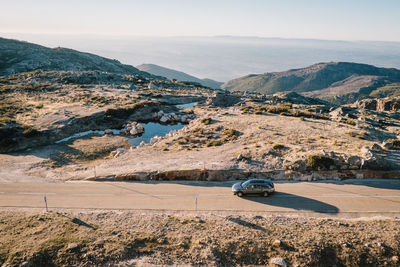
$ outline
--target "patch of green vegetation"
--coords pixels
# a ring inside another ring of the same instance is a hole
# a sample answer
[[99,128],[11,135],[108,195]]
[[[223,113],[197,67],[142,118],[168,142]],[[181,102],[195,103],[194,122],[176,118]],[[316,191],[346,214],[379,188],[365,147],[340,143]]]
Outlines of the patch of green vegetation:
[[43,103],[41,103],[37,105],[36,104],[35,108],[40,109],[42,109],[44,107]]
[[0,88],[0,94],[3,94],[11,92],[15,90],[15,86],[13,85],[2,85]]
[[231,141],[236,140],[238,136],[238,132],[236,130],[232,129],[224,129],[222,133],[225,137],[226,140]]
[[364,140],[368,139],[368,133],[366,132],[358,132],[352,131],[350,132],[346,132],[346,136],[347,135],[351,137],[360,139]]
[[194,135],[203,135],[205,131],[204,130],[204,129],[198,127],[194,129],[190,132]]
[[142,102],[136,103],[132,105],[120,108],[112,108],[106,109],[105,113],[105,117],[125,118],[132,114],[139,109],[144,107],[146,105],[154,103],[151,101],[144,101],[146,102]]
[[206,145],[207,147],[216,146],[220,146],[224,144],[225,142],[225,140],[224,139],[221,139],[217,140],[209,141]]
[[185,109],[181,111],[185,113],[188,114],[194,114],[194,110],[192,109]]
[[22,134],[26,137],[33,137],[39,135],[40,132],[38,131],[33,127],[29,125],[25,125],[25,124],[21,126],[22,130],[23,130]]
[[355,126],[356,124],[356,122],[354,120],[348,119],[345,121],[343,122],[349,125]]
[[272,147],[272,149],[276,150],[280,150],[285,148],[285,146],[281,144],[274,144]]
[[309,155],[307,159],[308,166],[309,166],[314,170],[322,170],[326,169],[329,170],[330,168],[330,166],[334,166],[334,161],[332,158],[324,156],[318,155]]
[[388,142],[392,143],[394,148],[396,148],[396,149],[400,148],[400,140],[398,139],[391,139],[386,142]]
[[206,124],[204,125],[209,125],[211,123],[212,119],[208,117],[209,118],[205,118],[201,119],[201,123]]
[[375,98],[394,97],[399,97],[400,95],[400,85],[386,85],[375,90],[370,93],[370,96]]
[[11,99],[1,99],[0,102],[0,126],[15,122],[15,117],[17,114],[25,112],[29,110],[22,101]]

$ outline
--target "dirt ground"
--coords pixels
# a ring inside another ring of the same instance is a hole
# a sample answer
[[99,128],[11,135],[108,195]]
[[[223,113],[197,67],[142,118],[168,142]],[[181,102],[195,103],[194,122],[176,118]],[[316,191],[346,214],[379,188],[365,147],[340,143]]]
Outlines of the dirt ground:
[[398,266],[400,253],[400,218],[339,219],[268,215],[264,213],[235,213],[209,212],[197,213],[191,212],[110,211],[54,212],[16,211],[2,210],[0,214],[0,263],[4,266],[58,266],[62,265],[75,266],[159,266],[163,265],[186,266],[267,266],[273,258],[280,257],[286,262],[287,266]]

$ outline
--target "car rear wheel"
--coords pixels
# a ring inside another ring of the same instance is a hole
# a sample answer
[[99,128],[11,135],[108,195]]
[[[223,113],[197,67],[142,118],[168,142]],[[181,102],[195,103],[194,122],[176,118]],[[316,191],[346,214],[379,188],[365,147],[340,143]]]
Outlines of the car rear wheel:
[[264,197],[268,197],[269,195],[269,193],[268,192],[264,192],[263,195]]
[[238,191],[237,196],[242,197],[243,196],[243,192],[239,192]]

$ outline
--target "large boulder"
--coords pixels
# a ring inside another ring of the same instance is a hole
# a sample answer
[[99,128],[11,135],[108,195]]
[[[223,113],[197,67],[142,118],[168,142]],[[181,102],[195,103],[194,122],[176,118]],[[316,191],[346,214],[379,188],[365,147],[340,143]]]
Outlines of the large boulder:
[[220,92],[216,93],[214,97],[208,99],[206,103],[207,104],[217,107],[225,107],[232,106],[241,101],[240,97],[235,96],[223,93],[218,93]]

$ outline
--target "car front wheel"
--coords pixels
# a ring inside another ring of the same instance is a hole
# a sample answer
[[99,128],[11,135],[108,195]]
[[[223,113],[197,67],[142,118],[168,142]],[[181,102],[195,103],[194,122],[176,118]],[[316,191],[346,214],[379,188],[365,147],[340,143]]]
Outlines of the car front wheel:
[[242,197],[243,196],[243,192],[239,192],[238,191],[237,196]]

